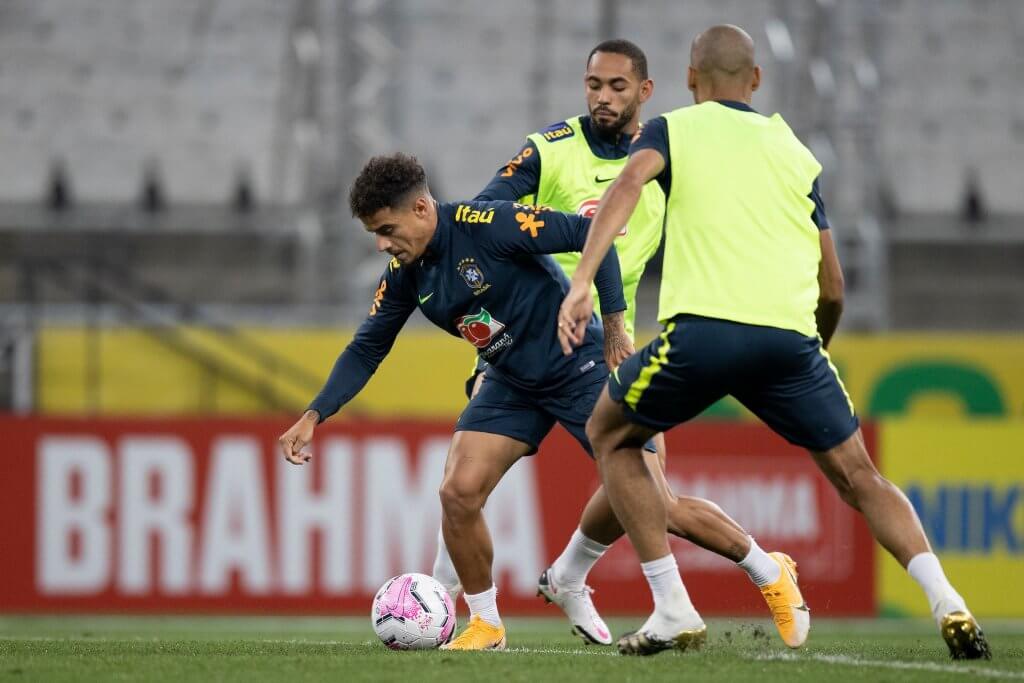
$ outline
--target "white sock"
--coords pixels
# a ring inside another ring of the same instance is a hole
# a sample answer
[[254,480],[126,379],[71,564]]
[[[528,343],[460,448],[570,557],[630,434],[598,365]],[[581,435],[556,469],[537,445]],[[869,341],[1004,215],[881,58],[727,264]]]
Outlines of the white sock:
[[494,626],[502,626],[496,603],[496,588],[493,584],[491,588],[481,593],[472,595],[468,594],[464,594],[465,600],[469,607],[471,615],[477,615],[484,621]]
[[761,549],[753,538],[749,536],[750,542],[750,550],[743,560],[737,563],[739,567],[746,571],[751,580],[759,587],[767,586],[777,581],[781,575],[781,567],[775,560]]
[[432,572],[432,576],[443,585],[446,589],[450,591],[461,584],[459,578],[445,544],[442,531],[439,528],[438,535],[438,546]]
[[577,591],[583,588],[588,574],[595,563],[599,560],[609,547],[587,537],[581,530],[577,528],[562,553],[551,566],[555,582],[560,588],[571,591]]
[[925,552],[914,556],[907,565],[907,571],[912,578],[919,583],[926,595],[933,615],[937,620],[942,618],[947,613],[958,610],[967,611],[965,602],[949,582],[936,555],[930,552]]
[[687,614],[696,613],[679,573],[675,558],[671,553],[661,558],[640,564],[651,589],[655,605],[655,613],[660,613],[670,620],[681,620],[686,618]]

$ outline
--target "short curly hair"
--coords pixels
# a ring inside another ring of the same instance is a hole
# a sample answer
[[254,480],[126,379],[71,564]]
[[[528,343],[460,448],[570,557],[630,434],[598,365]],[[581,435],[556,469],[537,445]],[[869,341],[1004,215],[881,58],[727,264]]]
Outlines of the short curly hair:
[[400,207],[413,192],[426,190],[426,175],[422,166],[414,156],[397,153],[392,155],[375,156],[366,163],[353,183],[349,195],[349,202],[352,215],[359,218],[366,218],[385,208]]
[[646,55],[636,44],[624,39],[605,40],[592,49],[587,58],[587,67],[589,68],[590,63],[596,53],[609,53],[623,55],[631,60],[633,71],[637,78],[642,81],[648,79],[648,65]]

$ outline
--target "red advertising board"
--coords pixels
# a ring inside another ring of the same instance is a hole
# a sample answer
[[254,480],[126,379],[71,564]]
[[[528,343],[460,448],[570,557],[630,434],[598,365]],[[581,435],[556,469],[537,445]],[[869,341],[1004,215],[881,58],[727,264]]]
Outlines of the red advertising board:
[[[430,572],[439,524],[438,488],[452,425],[442,422],[335,420],[319,428],[311,465],[290,466],[278,455],[276,437],[289,425],[274,420],[94,420],[0,417],[3,448],[0,484],[0,546],[2,553],[0,612],[148,612],[367,613],[373,593],[389,576],[408,571]],[[807,457],[758,424],[706,423],[686,425],[669,434],[669,476],[677,493],[712,498],[752,533],[764,549],[786,551],[798,561],[805,597],[818,616],[874,613],[874,547],[865,525],[837,496]],[[504,613],[549,613],[534,594],[538,574],[561,551],[598,479],[594,465],[560,428],[546,440],[539,454],[514,466],[489,500],[486,512],[495,544],[495,573]],[[755,587],[732,563],[677,539],[673,546],[694,604],[705,614],[762,614],[765,608]],[[647,612],[651,601],[634,554],[624,538],[598,563],[590,577],[598,607],[609,614]],[[864,433],[870,448],[876,439],[869,425]]]

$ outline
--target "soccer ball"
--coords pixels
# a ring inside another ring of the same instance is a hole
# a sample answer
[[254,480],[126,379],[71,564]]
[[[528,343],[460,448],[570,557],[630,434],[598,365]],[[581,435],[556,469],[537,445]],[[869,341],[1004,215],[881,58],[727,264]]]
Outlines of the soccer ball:
[[432,577],[417,573],[408,573],[389,579],[377,593],[372,603],[371,620],[374,631],[386,646],[395,650],[433,649],[449,641],[456,629],[456,613],[450,596],[443,586]]

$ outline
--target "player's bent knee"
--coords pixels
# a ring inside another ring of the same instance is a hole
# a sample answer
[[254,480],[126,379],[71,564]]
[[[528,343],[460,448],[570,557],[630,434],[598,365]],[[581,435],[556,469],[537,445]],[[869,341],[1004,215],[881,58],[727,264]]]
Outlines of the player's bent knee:
[[659,487],[659,492],[667,508],[673,508],[679,505],[679,498],[670,491]]
[[850,478],[851,487],[853,495],[858,501],[864,496],[869,494],[881,488],[887,488],[892,485],[876,470],[872,467],[871,469],[866,468],[855,471]]
[[842,499],[853,508],[860,511],[862,500],[876,493],[879,488],[891,486],[874,468],[859,468],[847,472],[837,481],[833,482]]
[[724,515],[724,513],[719,505],[710,500],[689,496],[677,496],[678,504],[682,510],[687,516],[696,518],[705,515],[715,516]]
[[439,495],[444,515],[450,518],[457,519],[476,514],[483,508],[486,496],[482,491],[482,487],[465,479],[454,476],[449,476],[444,479],[439,491]]
[[886,484],[871,460],[858,430],[842,443],[827,451],[814,453],[815,459],[842,499],[853,508],[860,510],[860,502],[864,496],[869,494],[877,487]]
[[[656,483],[659,494],[667,506],[674,507],[679,506],[682,499],[673,492],[659,469],[658,471],[652,471],[651,474]],[[651,469],[649,462],[648,469]]]
[[604,452],[612,449],[618,444],[614,444],[615,434],[624,423],[619,406],[610,398],[606,387],[602,392],[585,427],[587,437],[594,449],[596,457],[599,451]]
[[840,471],[827,473],[829,479],[837,493],[843,501],[855,509],[859,510],[858,497],[853,478],[850,472]]
[[585,426],[585,432],[588,440],[593,448],[595,457],[598,457],[599,452],[603,450],[605,435],[605,431],[600,423],[595,421],[594,415],[587,419]]

